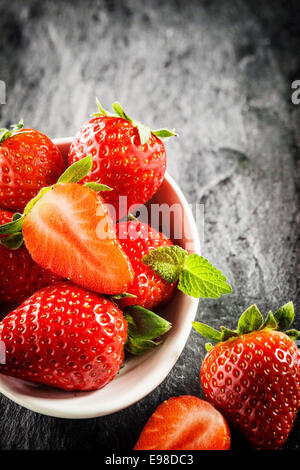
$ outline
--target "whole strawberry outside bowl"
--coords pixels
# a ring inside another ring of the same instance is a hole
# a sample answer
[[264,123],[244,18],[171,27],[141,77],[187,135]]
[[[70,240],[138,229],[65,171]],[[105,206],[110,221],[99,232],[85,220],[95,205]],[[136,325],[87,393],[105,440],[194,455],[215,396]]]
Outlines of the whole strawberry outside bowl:
[[[177,290],[175,295],[161,313],[172,324],[172,328],[165,336],[161,344],[149,352],[140,356],[127,358],[120,372],[108,385],[96,391],[86,392],[68,392],[28,382],[8,376],[0,375],[0,392],[7,397],[18,404],[36,412],[55,417],[75,419],[83,419],[104,416],[121,410],[137,402],[154,390],[166,377],[179,357],[187,341],[198,306],[198,299],[188,296]],[[184,219],[184,227],[182,239],[174,241],[187,251],[200,253],[200,242],[196,225],[189,205],[180,189],[171,177],[166,173],[163,183],[147,205],[152,204],[166,204],[170,206],[177,204],[181,211],[175,211],[171,221],[170,231],[172,234],[175,223],[181,226]],[[58,146],[64,158],[67,159],[69,148],[73,138],[54,139],[54,143]]]

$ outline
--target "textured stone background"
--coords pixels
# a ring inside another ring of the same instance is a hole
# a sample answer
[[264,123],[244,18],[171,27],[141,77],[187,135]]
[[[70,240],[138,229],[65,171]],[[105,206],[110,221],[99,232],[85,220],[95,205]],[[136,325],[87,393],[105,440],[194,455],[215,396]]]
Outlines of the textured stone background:
[[[299,230],[300,218],[297,194],[299,187],[300,106],[291,105],[291,81],[300,78],[300,16],[299,1],[166,1],[50,1],[0,1],[0,78],[7,83],[7,105],[0,106],[1,128],[24,116],[27,126],[36,127],[53,137],[72,135],[95,109],[94,99],[97,94],[107,107],[117,98],[129,113],[150,125],[176,127],[181,137],[168,142],[168,170],[180,185],[190,202],[205,203],[205,242],[202,253],[227,274],[235,292],[219,301],[200,301],[198,318],[218,326],[226,321],[232,327],[238,313],[255,301],[264,312],[292,299],[299,311]],[[198,372],[204,353],[204,340],[192,332],[186,348],[169,376],[152,394],[130,408],[108,417],[81,421],[71,421],[46,417],[27,411],[1,396],[0,403],[0,449],[132,449],[144,423],[160,402],[172,395],[185,394],[201,395]],[[300,449],[300,420],[299,418],[285,448]],[[233,447],[248,448],[240,436],[234,434]]]

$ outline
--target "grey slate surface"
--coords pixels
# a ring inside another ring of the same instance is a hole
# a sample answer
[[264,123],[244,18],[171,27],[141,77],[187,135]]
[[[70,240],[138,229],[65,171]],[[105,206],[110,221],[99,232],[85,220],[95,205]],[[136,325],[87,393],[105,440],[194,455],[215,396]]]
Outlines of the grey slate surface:
[[[299,180],[300,106],[291,105],[291,80],[300,79],[300,59],[299,2],[295,1],[157,1],[63,1],[0,1],[0,78],[7,83],[7,104],[0,106],[1,127],[24,117],[27,126],[36,127],[52,137],[72,135],[95,109],[95,94],[108,106],[117,98],[129,113],[155,128],[166,125],[177,129],[181,137],[167,142],[168,170],[184,191],[189,201],[205,203],[205,225],[203,254],[227,274],[235,292],[219,301],[209,300],[200,302],[198,318],[218,327],[222,322],[233,326],[238,313],[255,301],[264,312],[292,299],[299,313]],[[199,382],[199,369],[204,353],[204,340],[192,332],[183,353],[170,374],[152,394],[128,409],[105,418],[77,421],[49,418],[28,411],[0,396],[0,449],[80,449],[127,450],[132,448],[145,422],[159,403],[171,396],[182,394],[202,394]],[[298,418],[286,447],[300,450],[300,420]],[[232,448],[248,448],[243,439],[234,432]],[[296,326],[300,328],[299,315]]]

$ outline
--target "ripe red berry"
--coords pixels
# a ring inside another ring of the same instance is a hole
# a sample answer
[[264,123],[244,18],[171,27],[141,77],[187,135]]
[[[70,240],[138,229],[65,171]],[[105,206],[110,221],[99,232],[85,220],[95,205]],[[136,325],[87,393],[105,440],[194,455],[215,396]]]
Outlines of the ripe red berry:
[[21,129],[22,125],[16,125],[11,132],[5,128],[0,136],[0,208],[12,211],[22,211],[26,205],[39,191],[42,187],[51,185],[56,182],[58,178],[64,170],[65,166],[61,153],[55,144],[45,135],[34,129]]
[[173,295],[176,288],[176,282],[170,283],[164,280],[153,270],[142,262],[142,257],[158,247],[173,245],[171,241],[163,234],[146,224],[134,220],[126,222],[120,222],[116,228],[120,243],[124,251],[127,255],[130,261],[134,271],[134,278],[127,288],[127,292],[137,297],[127,297],[120,300],[120,305],[124,306],[128,305],[137,304],[148,309],[153,308],[159,304],[169,301]]
[[0,322],[0,340],[4,342],[6,347],[6,365],[0,365],[0,373],[11,376],[60,388],[66,390],[91,390],[101,388],[113,379],[121,367],[124,356],[124,345],[127,334],[127,324],[121,311],[110,301],[102,296],[92,293],[69,282],[65,282],[44,288],[34,294]]
[[[300,406],[300,356],[299,351],[292,338],[297,337],[299,333],[295,330],[290,330],[285,333],[276,330],[282,323],[286,328],[290,322],[283,320],[284,310],[292,319],[293,313],[292,304],[288,303],[273,315],[269,312],[267,321],[263,324],[258,315],[258,309],[254,306],[247,310],[242,316],[237,330],[223,330],[220,341],[207,353],[201,368],[201,382],[206,399],[222,412],[227,419],[245,435],[256,449],[279,449],[287,439]],[[195,328],[207,337],[214,337],[216,341],[218,332],[200,323],[195,323]],[[250,329],[256,324],[254,331]],[[250,330],[244,333],[243,329]]]
[[[80,129],[71,145],[69,153],[69,165],[89,155],[93,156],[93,164],[91,172],[84,178],[83,182],[91,181],[106,184],[114,190],[103,195],[105,202],[112,205],[116,210],[116,220],[120,219],[127,213],[133,204],[141,205],[148,201],[157,190],[163,181],[166,168],[166,154],[165,147],[162,141],[157,135],[167,137],[175,134],[170,131],[153,131],[130,119],[118,105],[115,109],[119,116],[110,116],[100,107],[99,113],[88,122]],[[128,201],[125,205],[119,205],[119,196],[126,196]],[[146,132],[146,139],[143,138]]]
[[[56,283],[61,279],[52,272],[41,267],[33,261],[30,255],[24,245],[14,251],[3,245],[0,245],[0,302],[17,303],[25,299],[41,288],[50,284]],[[0,210],[0,225],[11,222],[13,214],[4,210]]]

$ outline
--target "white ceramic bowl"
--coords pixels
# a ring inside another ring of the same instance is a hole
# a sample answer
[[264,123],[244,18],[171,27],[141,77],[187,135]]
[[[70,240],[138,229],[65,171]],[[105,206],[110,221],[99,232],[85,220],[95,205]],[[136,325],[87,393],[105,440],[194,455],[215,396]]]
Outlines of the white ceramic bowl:
[[[167,307],[164,315],[172,324],[172,328],[165,337],[161,345],[145,355],[128,360],[125,365],[111,383],[98,391],[86,392],[65,392],[6,376],[0,374],[0,392],[7,397],[22,406],[36,412],[55,417],[78,419],[97,417],[107,415],[123,409],[137,402],[156,388],[166,377],[181,354],[190,333],[192,322],[196,314],[198,303],[197,299],[191,298],[178,291],[174,298]],[[171,206],[175,203],[180,204],[185,220],[185,234],[180,243],[182,247],[200,254],[200,243],[196,226],[191,210],[183,194],[173,179],[167,173],[160,188],[151,201],[157,203],[166,203]],[[54,140],[66,158],[72,137]]]

